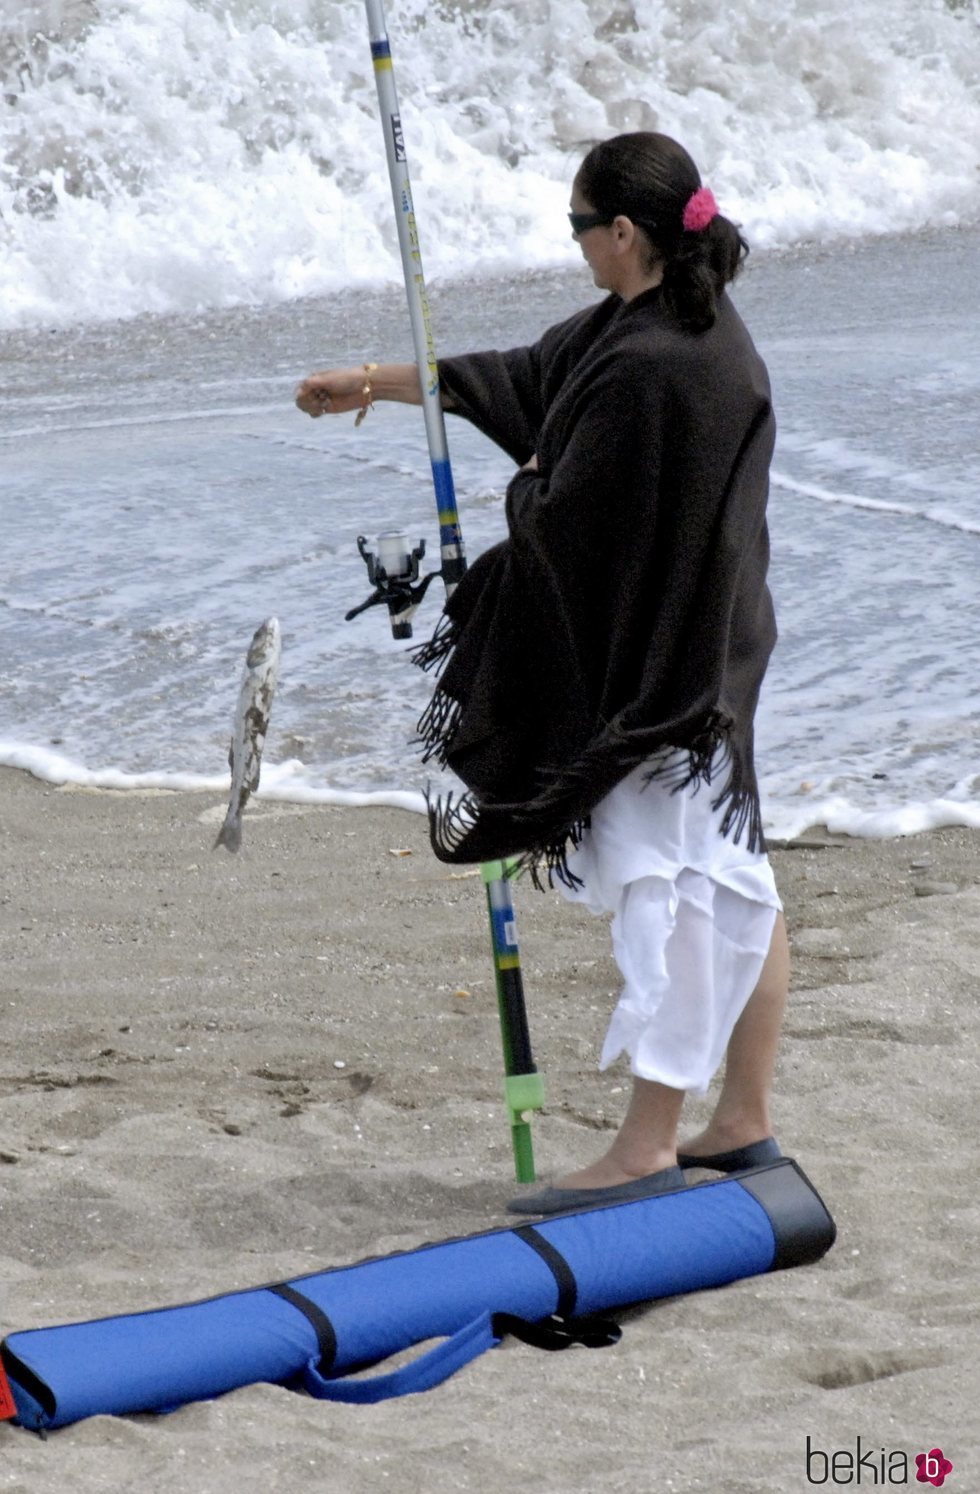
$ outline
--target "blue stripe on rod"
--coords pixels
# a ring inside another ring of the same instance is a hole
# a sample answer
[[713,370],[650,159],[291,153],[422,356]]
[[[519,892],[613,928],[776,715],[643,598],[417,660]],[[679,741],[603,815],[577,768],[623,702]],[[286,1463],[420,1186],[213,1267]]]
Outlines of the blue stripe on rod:
[[434,456],[431,460],[432,472],[438,506],[441,511],[455,508],[456,503],[451,465],[448,457],[438,458]]
[[390,42],[386,39],[371,42],[371,48],[372,58],[376,60],[380,58],[391,58]]
[[514,911],[512,906],[498,908],[491,908],[490,913],[495,947],[499,953],[517,952],[518,947],[516,937]]
[[452,524],[458,526],[459,520],[451,466],[448,458],[433,458],[431,464],[436,500],[441,525]]

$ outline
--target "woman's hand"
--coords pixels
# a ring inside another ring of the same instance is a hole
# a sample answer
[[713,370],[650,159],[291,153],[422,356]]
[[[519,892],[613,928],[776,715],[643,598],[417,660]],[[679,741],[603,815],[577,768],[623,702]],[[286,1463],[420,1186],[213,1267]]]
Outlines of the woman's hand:
[[295,398],[297,407],[314,418],[326,413],[337,414],[360,410],[365,403],[364,388],[366,380],[365,368],[361,367],[331,370],[310,374],[298,387]]
[[535,452],[526,464],[525,463],[521,470],[526,471],[535,472],[539,471],[537,454]]
[[[393,401],[417,405],[422,404],[422,392],[418,369],[415,364],[381,364],[370,362],[357,367],[323,371],[309,375],[298,387],[295,398],[298,408],[314,417],[327,413],[338,414],[354,411],[366,411],[376,400]],[[447,407],[445,395],[442,406]]]

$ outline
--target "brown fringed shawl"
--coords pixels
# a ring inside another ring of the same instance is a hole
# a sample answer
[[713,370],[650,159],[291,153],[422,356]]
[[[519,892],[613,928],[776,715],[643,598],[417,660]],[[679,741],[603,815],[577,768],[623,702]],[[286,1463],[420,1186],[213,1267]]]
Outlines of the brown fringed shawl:
[[430,803],[431,840],[437,857],[450,862],[480,862],[517,854],[567,881],[566,844],[576,842],[592,808],[638,763],[674,747],[689,755],[675,785],[725,776],[714,801],[727,807],[723,832],[761,849],[763,841],[752,746],[754,711],[776,630],[766,576],[769,549],[765,515],[774,428],[767,372],[731,302],[723,294],[714,328],[696,335],[676,327],[654,289],[626,304],[614,295],[551,330],[533,347],[445,359],[438,364],[447,407],[468,419],[523,465],[536,451],[540,470],[517,472],[506,493],[507,539],[477,558],[448,603],[435,636],[415,657],[423,669],[445,665],[431,703],[418,724],[425,757],[448,764],[470,792]]

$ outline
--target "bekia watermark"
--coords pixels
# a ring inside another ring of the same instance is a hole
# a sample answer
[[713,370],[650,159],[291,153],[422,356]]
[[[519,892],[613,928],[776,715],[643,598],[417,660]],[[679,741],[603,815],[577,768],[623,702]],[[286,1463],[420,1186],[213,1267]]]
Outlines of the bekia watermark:
[[911,1461],[903,1450],[865,1445],[859,1435],[853,1448],[826,1450],[815,1445],[808,1434],[805,1463],[807,1484],[817,1486],[859,1486],[872,1487],[907,1485],[911,1482],[941,1487],[953,1470],[953,1465],[938,1446],[916,1455]]

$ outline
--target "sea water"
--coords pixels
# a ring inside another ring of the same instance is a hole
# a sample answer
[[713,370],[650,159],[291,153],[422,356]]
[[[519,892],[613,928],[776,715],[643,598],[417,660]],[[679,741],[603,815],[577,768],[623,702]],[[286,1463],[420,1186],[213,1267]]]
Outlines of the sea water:
[[[437,546],[424,431],[418,409],[381,405],[357,431],[349,417],[311,421],[291,406],[294,383],[311,368],[411,356],[362,8],[358,3],[89,0],[8,3],[0,24],[4,101],[0,163],[0,760],[64,782],[223,787],[230,717],[250,632],[271,612],[284,626],[283,672],[263,769],[263,793],[301,799],[390,799],[418,807],[425,774],[408,744],[430,685],[391,638],[383,608],[342,621],[370,589],[354,540],[396,524]],[[784,837],[820,821],[853,833],[891,835],[942,823],[979,824],[976,556],[980,545],[980,486],[976,474],[980,320],[975,289],[980,251],[980,28],[973,4],[873,3],[854,16],[841,4],[591,3],[391,5],[389,15],[439,350],[518,343],[596,296],[563,218],[573,167],[590,141],[625,128],[668,128],[690,145],[726,210],[743,222],[755,250],[735,296],[772,371],[779,426],[772,495],[773,583],[781,634],[760,709],[758,736],[769,832]],[[508,459],[460,421],[448,425],[469,555],[501,537]],[[438,617],[437,582],[417,619],[422,638]]]

